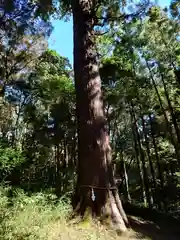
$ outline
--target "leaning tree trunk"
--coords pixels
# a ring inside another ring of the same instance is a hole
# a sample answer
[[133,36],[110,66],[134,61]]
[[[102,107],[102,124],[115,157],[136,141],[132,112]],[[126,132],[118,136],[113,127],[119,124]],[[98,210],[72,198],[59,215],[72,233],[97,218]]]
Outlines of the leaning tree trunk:
[[93,9],[93,0],[74,0],[73,4],[74,48],[74,63],[77,111],[78,131],[78,176],[77,185],[73,202],[76,212],[84,216],[85,213],[89,212],[94,216],[109,216],[110,222],[119,230],[126,231],[127,218],[122,207],[116,188],[111,161],[111,150],[107,131],[102,99],[101,84],[95,47]]

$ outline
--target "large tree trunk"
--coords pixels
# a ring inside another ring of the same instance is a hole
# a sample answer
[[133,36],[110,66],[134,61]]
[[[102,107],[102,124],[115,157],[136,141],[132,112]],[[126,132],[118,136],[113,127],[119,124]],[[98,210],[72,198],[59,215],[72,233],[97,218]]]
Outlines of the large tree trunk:
[[102,217],[105,215],[111,216],[111,223],[119,230],[126,231],[126,227],[127,219],[121,204],[121,202],[117,193],[113,173],[111,161],[111,151],[103,107],[101,87],[101,81],[98,66],[93,27],[94,27],[93,10],[93,0],[73,0],[73,7],[74,41],[74,63],[77,109],[78,133],[78,177],[76,190],[74,200],[74,204],[75,210],[83,216],[89,210],[93,216],[98,216]]

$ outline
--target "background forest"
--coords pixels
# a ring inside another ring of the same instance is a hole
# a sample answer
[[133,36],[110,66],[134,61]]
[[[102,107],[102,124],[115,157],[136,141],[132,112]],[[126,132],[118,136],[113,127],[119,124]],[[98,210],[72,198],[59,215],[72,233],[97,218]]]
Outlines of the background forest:
[[[33,11],[34,5],[22,0],[12,7],[7,0],[0,10],[0,147],[0,239],[56,239],[57,235],[49,237],[49,232],[58,227],[53,224],[65,217],[70,210],[70,201],[76,181],[77,151],[77,139],[75,103],[74,73],[72,67],[67,59],[61,56],[55,51],[48,48],[48,39],[52,31],[51,22],[42,18],[40,13],[36,15]],[[97,46],[105,107],[106,114],[113,153],[113,163],[118,189],[126,211],[130,214],[143,217],[148,220],[153,220],[162,214],[163,218],[168,216],[172,219],[180,219],[180,67],[180,46],[179,1],[173,1],[169,9],[163,9],[155,5],[149,5],[143,2],[128,8],[128,14],[122,16],[114,23],[109,22],[104,29],[97,27]],[[50,228],[45,227],[51,222]]]

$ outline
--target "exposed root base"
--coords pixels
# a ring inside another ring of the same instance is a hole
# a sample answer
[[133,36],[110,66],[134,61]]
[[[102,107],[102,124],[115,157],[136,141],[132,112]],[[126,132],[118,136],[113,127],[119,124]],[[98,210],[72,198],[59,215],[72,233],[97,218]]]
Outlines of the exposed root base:
[[109,217],[102,220],[102,217],[92,218],[90,216],[89,220],[88,218],[79,218],[79,216],[74,217],[73,222],[70,222],[78,228],[83,229],[90,229],[95,226],[95,227],[99,226],[102,229],[106,229],[107,231],[111,231],[115,233],[119,236],[126,236],[128,234],[129,230],[120,228],[119,227],[117,224],[113,223],[113,222],[110,216]]
[[91,190],[84,190],[83,188],[83,191],[77,194],[74,199],[74,217],[82,216],[81,217],[81,224],[86,226],[93,222],[97,220],[98,221],[103,225],[104,225],[109,229],[111,229],[115,231],[119,234],[121,234],[127,232],[127,227],[129,227],[128,221],[125,213],[122,206],[121,201],[117,192],[117,191],[110,190],[106,191],[101,190],[97,189],[95,193],[96,197],[95,201],[92,201],[91,196]]
[[106,229],[115,231],[118,235],[121,235],[127,232],[127,229],[121,216],[118,210],[116,211],[118,212],[112,212],[110,208],[106,207],[105,209],[100,216],[95,215],[95,213],[89,208],[87,208],[83,215],[80,212],[80,211],[73,212],[73,215],[71,216],[71,220],[74,219],[75,221],[75,225],[76,225],[81,228],[88,228],[95,224],[96,226],[97,224],[97,222],[105,227]]
[[77,217],[73,219],[73,222],[71,219],[71,224],[73,224],[76,228],[81,229],[92,229],[92,227],[97,227],[98,225],[98,228],[103,229],[107,231],[111,231],[113,235],[113,233],[117,234],[119,236],[123,236],[123,237],[127,235],[128,234],[130,229],[127,229],[124,231],[116,226],[116,224],[112,223],[112,221],[111,219],[103,221],[97,218],[98,219],[94,219],[88,220],[83,218],[79,218],[77,215]]

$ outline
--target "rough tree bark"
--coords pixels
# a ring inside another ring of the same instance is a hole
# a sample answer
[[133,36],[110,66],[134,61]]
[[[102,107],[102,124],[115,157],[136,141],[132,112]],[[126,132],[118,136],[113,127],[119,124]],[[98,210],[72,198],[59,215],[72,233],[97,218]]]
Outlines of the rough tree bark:
[[111,151],[103,106],[101,87],[101,81],[99,73],[97,58],[95,47],[94,30],[93,0],[74,0],[72,5],[74,33],[74,67],[75,77],[76,97],[78,129],[78,176],[77,185],[73,202],[74,207],[77,213],[83,216],[87,211],[94,216],[107,217],[112,220],[109,221],[117,230],[126,231],[126,225],[128,222],[126,215],[122,207],[118,193],[116,190],[111,161]]

